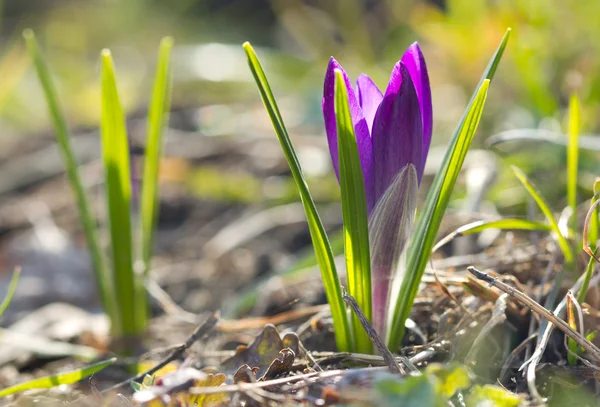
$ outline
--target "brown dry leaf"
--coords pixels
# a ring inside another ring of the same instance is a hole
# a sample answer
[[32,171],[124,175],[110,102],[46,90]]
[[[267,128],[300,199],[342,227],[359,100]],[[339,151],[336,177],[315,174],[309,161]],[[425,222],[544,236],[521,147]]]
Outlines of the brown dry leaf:
[[291,333],[285,334],[283,341],[274,325],[266,325],[263,330],[248,347],[243,347],[236,352],[236,354],[222,363],[219,370],[231,377],[237,372],[239,368],[245,364],[252,368],[257,368],[256,377],[260,380],[268,370],[274,360],[279,359],[281,351],[286,348],[292,351],[295,355],[299,355],[299,339],[295,333]]
[[290,348],[285,348],[280,351],[279,358],[274,360],[269,367],[263,378],[265,380],[274,379],[285,374],[289,372],[292,366],[295,359],[295,354]]

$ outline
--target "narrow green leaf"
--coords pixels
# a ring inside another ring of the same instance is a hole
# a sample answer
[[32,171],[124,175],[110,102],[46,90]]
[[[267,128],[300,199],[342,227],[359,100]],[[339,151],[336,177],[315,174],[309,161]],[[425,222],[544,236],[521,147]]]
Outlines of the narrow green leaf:
[[[592,256],[590,256],[586,270],[583,282],[579,291],[577,294],[577,302],[582,303],[585,301],[589,287],[590,282],[593,274],[595,263],[595,258]],[[593,252],[596,257],[598,254],[598,249]]]
[[514,218],[505,218],[489,221],[476,221],[460,227],[439,241],[432,250],[434,252],[451,241],[456,237],[478,233],[489,229],[512,230],[519,230],[538,231],[551,232],[552,230],[551,226],[547,224],[531,220]]
[[570,226],[573,230],[577,230],[577,217],[576,213],[577,199],[577,188],[578,168],[579,146],[580,120],[580,105],[579,100],[576,95],[572,95],[570,99],[569,108],[569,123],[567,155],[567,189],[568,205],[572,210]]
[[332,315],[338,351],[350,351],[352,347],[352,338],[346,311],[341,292],[341,286],[337,272],[330,244],[305,180],[297,157],[263,69],[251,45],[247,41],[243,46],[247,55],[249,67],[257,84],[263,102],[271,120],[298,189],[305,211],[313,245],[321,273]]
[[97,286],[103,306],[111,321],[111,325],[115,328],[119,325],[118,318],[115,307],[114,292],[108,276],[103,253],[98,238],[95,221],[91,214],[90,208],[78,170],[77,162],[71,144],[69,131],[50,72],[38,46],[33,30],[27,29],[23,34],[25,39],[47,102],[50,116],[53,122],[58,143],[64,162],[67,176],[74,193],[81,223],[85,233],[91,256]]
[[[576,300],[570,292],[568,292],[566,297],[567,315],[567,321],[569,325],[573,330],[577,331],[577,322],[575,318],[575,308],[577,308],[580,312],[581,310],[578,304],[575,304]],[[570,352],[568,352],[567,357],[568,364],[571,366],[576,366],[578,360],[576,356],[582,354],[579,351],[579,347],[575,341],[571,337],[567,337],[567,345]],[[580,319],[578,323],[583,323]],[[583,331],[580,332],[583,334]]]
[[[149,274],[150,264],[154,240],[154,233],[158,210],[159,184],[159,169],[162,152],[164,130],[168,124],[168,116],[170,108],[171,75],[170,54],[174,40],[166,36],[161,42],[159,50],[157,67],[153,90],[149,108],[147,138],[147,142],[145,154],[141,196],[141,250],[145,278]],[[141,291],[136,297],[142,301],[138,306],[139,313],[147,312],[146,307],[145,290],[143,284],[137,284]],[[143,321],[148,317],[140,317],[137,321]]]
[[405,331],[404,323],[408,317],[418,290],[421,279],[432,252],[432,248],[455,183],[463,164],[466,154],[476,132],[485,102],[489,85],[489,80],[485,80],[479,89],[465,117],[461,122],[457,131],[448,149],[441,168],[437,173],[425,203],[425,207],[418,220],[414,237],[408,248],[406,272],[403,280],[391,323],[388,348],[393,349],[398,349]]
[[0,318],[2,316],[11,303],[17,288],[18,283],[21,271],[21,267],[15,267],[8,289],[7,293],[5,297],[0,304]]
[[565,237],[561,232],[557,222],[547,203],[540,192],[527,176],[520,169],[515,166],[510,166],[516,176],[526,189],[531,196],[535,201],[542,212],[544,214],[557,238],[558,243],[565,257],[565,261],[569,263],[573,262],[573,253]]
[[[368,320],[372,323],[371,276],[369,246],[368,223],[366,200],[366,195],[362,170],[352,120],[348,103],[348,95],[343,76],[341,71],[335,70],[335,110],[338,139],[338,151],[340,171],[341,200],[344,223],[345,247],[345,256],[348,281],[348,292],[354,298]],[[352,324],[356,352],[367,354],[372,354],[373,346],[369,337],[357,317],[353,315]]]
[[[600,238],[600,212],[597,206],[592,212],[588,228],[588,236],[587,236],[589,244],[596,246],[599,238]],[[591,200],[591,207],[593,207],[598,199],[600,199],[600,177],[595,182],[593,188],[593,192],[594,194]]]
[[117,358],[112,358],[79,369],[55,375],[38,378],[24,383],[19,384],[0,390],[0,397],[4,397],[13,394],[32,389],[47,389],[62,385],[67,385],[75,383],[117,362]]
[[144,164],[143,180],[141,197],[142,239],[142,249],[145,273],[149,270],[152,251],[155,224],[158,208],[159,180],[159,166],[162,153],[164,130],[167,126],[170,107],[171,70],[170,61],[170,54],[173,43],[172,39],[168,37],[162,40],[160,46],[156,73],[151,101],[149,107],[147,141]]
[[102,111],[101,130],[103,157],[111,241],[111,251],[113,270],[113,282],[115,287],[117,307],[121,316],[121,328],[119,334],[128,335],[133,335],[140,332],[140,322],[136,320],[136,305],[140,306],[136,299],[137,291],[133,263],[131,217],[131,201],[132,189],[131,184],[129,148],[124,116],[118,95],[113,63],[110,52],[104,49],[101,54],[102,60]]
[[392,350],[399,349],[405,330],[405,322],[409,315],[425,269],[431,255],[431,251],[453,188],[478,125],[485,102],[490,81],[492,80],[507,44],[511,31],[509,27],[484,72],[478,86],[469,103],[452,137],[440,169],[435,177],[426,199],[424,208],[417,222],[416,230],[407,252],[407,270],[400,289],[400,294],[394,308],[388,345]]

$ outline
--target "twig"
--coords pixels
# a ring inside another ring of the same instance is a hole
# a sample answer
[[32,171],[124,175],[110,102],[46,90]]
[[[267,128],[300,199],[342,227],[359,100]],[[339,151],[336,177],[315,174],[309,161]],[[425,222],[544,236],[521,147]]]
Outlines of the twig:
[[467,270],[477,278],[486,282],[510,295],[534,312],[538,314],[549,322],[553,324],[565,334],[572,338],[577,344],[586,350],[595,361],[600,362],[600,349],[584,337],[578,332],[570,327],[566,322],[561,319],[556,317],[552,312],[543,307],[528,296],[520,291],[472,267]]
[[[523,363],[519,370],[527,369],[526,372],[527,386],[533,398],[539,401],[543,400],[535,387],[536,371],[536,367],[540,361],[545,351],[554,327],[552,324],[547,324],[546,328],[545,328],[532,356]],[[572,288],[572,292],[576,293],[580,290],[585,279],[585,274],[580,276]],[[566,306],[566,298],[563,298],[554,311],[555,315],[559,316]],[[595,275],[590,283],[591,284],[596,284],[600,275]]]
[[106,393],[120,388],[129,384],[130,382],[142,380],[147,375],[151,375],[153,374],[171,362],[182,357],[185,352],[197,341],[210,332],[214,328],[218,321],[218,317],[217,313],[212,313],[205,321],[200,324],[188,338],[185,343],[182,344],[175,349],[167,356],[160,361],[157,365],[150,369],[133,377],[119,383],[101,392]]
[[353,297],[346,292],[344,292],[342,296],[344,301],[352,310],[356,315],[365,331],[380,354],[383,358],[392,373],[406,374],[401,367],[396,361],[393,355],[383,342],[378,334],[368,320]]

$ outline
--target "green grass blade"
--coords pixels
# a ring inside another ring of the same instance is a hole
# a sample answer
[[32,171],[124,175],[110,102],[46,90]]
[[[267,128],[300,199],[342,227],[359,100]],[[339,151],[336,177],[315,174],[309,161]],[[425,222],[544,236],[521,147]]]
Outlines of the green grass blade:
[[[580,304],[584,302],[586,298],[589,287],[590,282],[593,274],[595,263],[595,258],[591,255],[586,269],[584,280],[581,287],[577,295],[577,300]],[[594,255],[597,256],[598,251],[597,248],[594,252]]]
[[[592,212],[588,228],[588,241],[590,245],[596,246],[599,238],[600,238],[600,222],[599,218],[600,214],[598,207],[596,207]],[[594,195],[591,201],[591,207],[594,207],[595,202],[600,198],[600,178],[595,181],[593,188]]]
[[33,31],[28,29],[24,31],[23,35],[26,41],[28,50],[31,56],[47,102],[49,111],[54,127],[58,143],[65,165],[66,173],[75,197],[80,219],[88,244],[93,265],[96,282],[103,306],[110,319],[113,326],[118,326],[118,316],[115,309],[113,288],[109,280],[104,257],[99,241],[95,221],[91,214],[90,208],[78,170],[77,163],[70,141],[70,135],[64,113],[60,105],[59,98],[49,70],[40,50]]
[[158,210],[159,166],[162,153],[164,130],[168,123],[168,116],[170,108],[171,72],[170,54],[173,44],[172,38],[164,38],[161,42],[159,51],[157,68],[149,110],[147,140],[144,163],[144,169],[142,181],[141,204],[142,244],[142,257],[146,274],[149,270],[153,244],[155,223]]
[[[147,140],[144,163],[141,197],[141,250],[144,273],[144,279],[148,276],[154,241],[155,226],[158,212],[159,182],[159,169],[162,152],[164,130],[167,126],[170,107],[171,79],[171,71],[170,54],[173,44],[173,40],[167,36],[161,42],[158,54],[158,60],[152,95],[149,107],[148,120]],[[144,284],[139,283],[135,286],[139,289],[136,297],[140,302],[137,307],[138,314],[147,313],[147,303]],[[148,315],[141,315],[136,318],[138,322],[145,324]],[[142,324],[140,330],[144,329]]]
[[133,335],[139,332],[140,322],[136,320],[136,306],[140,306],[136,300],[136,294],[140,291],[136,288],[137,284],[133,267],[133,257],[131,219],[131,199],[132,191],[130,173],[130,159],[128,141],[124,116],[120,103],[118,95],[113,62],[109,50],[103,50],[101,55],[102,61],[102,111],[101,130],[103,157],[105,172],[106,192],[108,204],[109,225],[111,240],[111,253],[113,269],[113,281],[115,288],[117,306],[121,321],[120,334],[125,335]]
[[82,368],[60,374],[43,377],[19,384],[0,390],[0,397],[3,397],[28,390],[37,389],[49,389],[61,385],[67,385],[75,383],[117,362],[117,358],[112,358]]
[[21,271],[21,267],[15,267],[8,289],[7,294],[0,304],[0,319],[4,313],[7,309],[12,301],[17,287]]
[[489,229],[512,230],[519,230],[536,231],[551,232],[552,230],[551,226],[547,224],[531,220],[514,218],[505,218],[491,221],[476,221],[460,227],[439,241],[435,246],[432,251],[435,252],[441,247],[448,243],[456,237],[478,233]]
[[511,30],[509,27],[497,49],[487,66],[473,95],[452,137],[440,169],[437,173],[427,196],[424,208],[418,219],[414,236],[408,249],[406,273],[401,286],[397,302],[394,309],[388,344],[391,350],[399,349],[405,330],[405,322],[409,315],[423,274],[430,257],[432,248],[453,188],[479,122],[490,82],[494,76],[509,39]]
[[511,166],[511,168],[519,180],[537,204],[540,209],[545,216],[557,238],[558,243],[567,263],[571,263],[573,260],[573,254],[570,246],[565,237],[561,232],[557,222],[547,203],[540,192],[527,176],[520,169],[515,166]]
[[342,299],[341,286],[337,272],[330,244],[305,180],[297,157],[263,69],[251,45],[247,41],[243,46],[247,56],[249,66],[260,92],[262,100],[269,115],[298,189],[305,211],[313,245],[321,273],[327,297],[331,310],[334,326],[338,351],[350,351],[352,347],[352,338],[346,310]]
[[577,95],[572,95],[570,99],[569,108],[569,122],[567,156],[567,189],[568,205],[572,210],[570,226],[573,230],[577,230],[577,217],[576,213],[577,201],[577,188],[578,168],[579,146],[580,122],[580,103]]
[[[338,150],[340,173],[341,198],[344,228],[345,244],[345,255],[348,284],[348,292],[354,298],[368,320],[372,323],[371,279],[368,224],[366,197],[363,175],[348,101],[348,95],[343,76],[341,71],[335,70],[335,111],[338,139]],[[374,349],[370,339],[356,315],[353,314],[352,323],[355,351],[364,354],[371,354]]]
[[415,234],[407,252],[407,270],[401,285],[400,292],[394,310],[389,338],[389,348],[394,350],[399,348],[405,331],[405,322],[409,315],[420,284],[421,279],[432,252],[432,248],[455,183],[463,164],[466,154],[476,132],[485,102],[489,85],[489,80],[484,80],[475,97],[467,109],[467,113],[461,121],[448,149],[440,170],[437,173],[416,226]]

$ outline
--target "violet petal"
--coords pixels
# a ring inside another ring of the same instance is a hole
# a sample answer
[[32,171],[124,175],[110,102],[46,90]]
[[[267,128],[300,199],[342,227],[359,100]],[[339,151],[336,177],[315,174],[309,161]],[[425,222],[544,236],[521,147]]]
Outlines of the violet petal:
[[423,158],[421,168],[418,168],[420,174],[419,179],[421,179],[429,149],[431,141],[433,120],[431,92],[429,78],[426,63],[420,48],[416,41],[407,50],[401,60],[406,66],[411,76],[419,100],[423,129]]
[[350,81],[347,75],[339,63],[333,58],[331,58],[328,65],[325,78],[322,103],[322,107],[329,148],[335,172],[339,182],[339,170],[338,151],[337,132],[335,114],[335,69],[340,69],[343,74],[348,93],[350,111],[354,127],[358,150],[362,166],[368,209],[375,205],[375,198],[373,190],[372,157],[372,145],[369,130],[363,113],[361,109]]
[[377,203],[369,219],[369,237],[371,258],[373,318],[373,324],[378,333],[384,335],[385,320],[389,306],[389,301],[400,264],[399,260],[404,250],[407,241],[412,231],[416,208],[416,199],[418,187],[417,171],[414,165],[409,164],[400,171]]
[[373,122],[378,108],[383,98],[383,95],[374,82],[365,74],[360,74],[357,80],[357,92],[359,104],[363,111],[370,133],[372,133]]
[[418,173],[422,166],[423,147],[422,134],[422,124],[418,99],[409,73],[406,67],[402,62],[398,62],[392,72],[390,81],[383,100],[375,117],[372,136],[374,191],[376,197],[382,196],[402,168],[411,162],[416,167],[419,183],[422,173]]

